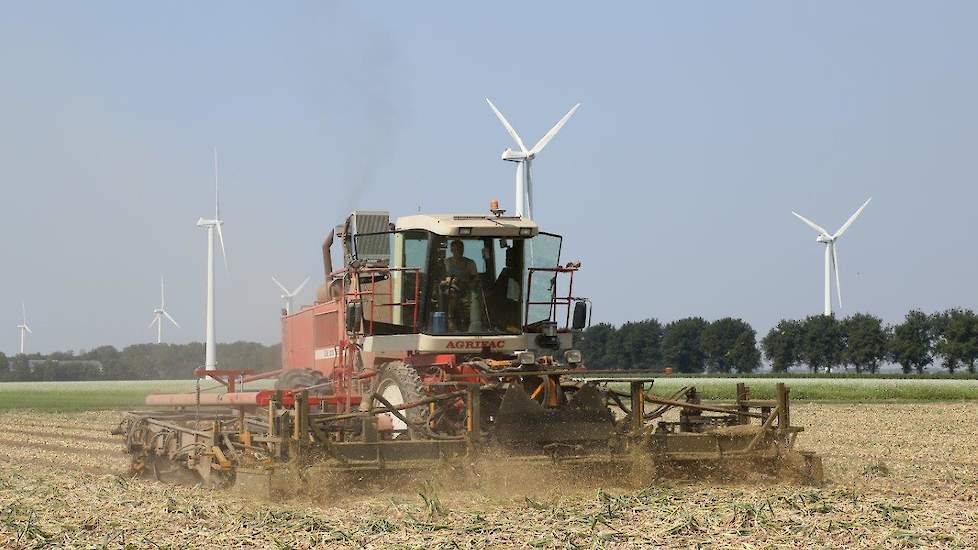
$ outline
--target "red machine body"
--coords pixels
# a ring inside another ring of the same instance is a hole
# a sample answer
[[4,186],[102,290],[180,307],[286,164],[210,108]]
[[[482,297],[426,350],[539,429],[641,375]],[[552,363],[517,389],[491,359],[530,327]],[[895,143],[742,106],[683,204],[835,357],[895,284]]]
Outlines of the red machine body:
[[[366,233],[363,213],[356,212],[328,236],[322,247],[326,282],[318,289],[316,303],[282,315],[282,364],[277,388],[284,389],[314,385],[328,386],[331,394],[344,396],[337,412],[344,412],[343,403],[355,404],[378,388],[374,377],[394,362],[414,369],[425,392],[452,391],[458,383],[486,383],[485,370],[523,365],[568,368],[580,367],[579,355],[564,356],[572,346],[572,313],[577,324],[586,299],[573,297],[573,276],[580,264],[559,267],[560,236],[540,233],[533,221],[495,216],[411,216],[398,220],[398,224],[374,223],[388,231]],[[466,269],[473,282],[462,292],[468,295],[452,300],[451,275],[443,277],[454,264]],[[341,239],[344,267],[334,270],[330,250],[335,235]]]

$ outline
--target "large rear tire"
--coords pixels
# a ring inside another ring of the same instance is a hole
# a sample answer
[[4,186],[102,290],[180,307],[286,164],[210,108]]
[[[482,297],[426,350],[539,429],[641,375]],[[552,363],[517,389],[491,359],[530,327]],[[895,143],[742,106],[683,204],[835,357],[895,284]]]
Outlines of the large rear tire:
[[[299,389],[320,384],[325,381],[320,372],[310,369],[288,369],[281,374],[278,378],[275,385],[275,390],[288,390]],[[329,392],[329,387],[317,389],[314,393],[319,394],[324,394]]]
[[[380,370],[375,391],[391,404],[395,406],[420,401],[424,396],[421,380],[416,370],[400,361],[394,361],[385,364]],[[426,425],[428,414],[428,407],[424,406],[401,409],[400,413],[410,421],[411,425],[406,424],[403,420],[389,413],[395,432],[394,437],[400,439],[424,439],[424,429],[419,427]],[[372,403],[372,407],[377,408],[386,406],[379,400],[375,398]]]

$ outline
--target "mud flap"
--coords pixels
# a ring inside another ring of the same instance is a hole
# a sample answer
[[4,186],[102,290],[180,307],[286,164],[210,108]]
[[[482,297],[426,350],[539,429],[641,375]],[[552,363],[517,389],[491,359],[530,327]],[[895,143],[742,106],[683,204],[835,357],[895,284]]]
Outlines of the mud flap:
[[527,395],[521,385],[514,384],[509,386],[501,402],[496,420],[496,437],[500,443],[512,446],[543,445],[552,443],[583,444],[608,441],[613,431],[613,419],[611,411],[607,408],[601,395],[593,385],[586,385],[576,392],[569,402],[556,409],[545,408]]

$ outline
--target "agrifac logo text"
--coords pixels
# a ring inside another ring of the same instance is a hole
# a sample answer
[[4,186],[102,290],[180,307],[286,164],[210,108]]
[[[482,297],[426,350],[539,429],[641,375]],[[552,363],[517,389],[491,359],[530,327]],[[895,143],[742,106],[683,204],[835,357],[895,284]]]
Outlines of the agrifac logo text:
[[504,347],[504,340],[457,340],[447,342],[447,349],[476,349],[480,350],[485,348],[494,349],[499,349]]

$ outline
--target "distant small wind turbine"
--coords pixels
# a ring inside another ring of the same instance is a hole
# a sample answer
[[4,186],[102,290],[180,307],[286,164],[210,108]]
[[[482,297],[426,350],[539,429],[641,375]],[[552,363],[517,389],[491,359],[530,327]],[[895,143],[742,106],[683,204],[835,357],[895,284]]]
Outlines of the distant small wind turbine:
[[840,310],[842,306],[841,287],[836,246],[836,242],[862,212],[872,199],[870,198],[832,235],[823,228],[792,210],[793,215],[818,232],[817,242],[825,244],[824,277],[824,315],[828,316],[832,315],[831,290],[831,273],[834,271]]
[[219,206],[218,169],[217,151],[215,147],[214,152],[214,178],[215,200],[215,214],[213,219],[198,218],[197,226],[206,228],[208,236],[207,261],[207,294],[206,317],[205,365],[205,370],[213,370],[217,369],[216,352],[215,319],[215,295],[214,240],[215,230],[218,237],[226,271],[228,266],[222,231],[223,221],[220,216]]
[[535,157],[560,130],[579,107],[581,103],[577,104],[528,151],[521,138],[513,127],[490,100],[486,98],[487,102],[499,120],[521,150],[515,151],[508,147],[501,155],[502,160],[517,162],[516,179],[516,197],[515,212],[517,216],[533,219],[533,193],[531,173],[532,162]]
[[149,326],[151,328],[155,324],[157,327],[157,344],[162,343],[162,332],[163,318],[165,318],[171,322],[175,327],[180,328],[179,324],[175,320],[165,309],[165,305],[164,282],[161,276],[161,302],[159,308],[154,309],[154,316]]
[[26,348],[26,337],[27,333],[32,334],[32,331],[27,323],[26,314],[26,306],[22,300],[22,323],[16,326],[20,332],[20,354],[25,354]]
[[309,280],[308,276],[298,287],[291,291],[290,291],[280,282],[273,276],[272,279],[275,284],[281,289],[283,293],[280,298],[284,300],[286,304],[286,313],[290,315],[293,311],[293,300],[296,296],[304,287]]

